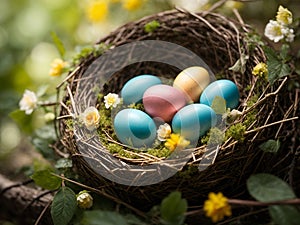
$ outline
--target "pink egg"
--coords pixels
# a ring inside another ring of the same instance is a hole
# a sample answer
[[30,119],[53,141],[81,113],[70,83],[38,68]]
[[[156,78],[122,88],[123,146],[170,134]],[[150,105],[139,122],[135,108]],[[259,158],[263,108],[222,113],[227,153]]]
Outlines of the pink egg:
[[151,87],[146,90],[143,96],[143,102],[145,110],[149,115],[156,119],[162,120],[166,122],[170,122],[177,111],[178,111],[187,104],[186,98],[183,92],[171,86],[167,85],[156,85]]

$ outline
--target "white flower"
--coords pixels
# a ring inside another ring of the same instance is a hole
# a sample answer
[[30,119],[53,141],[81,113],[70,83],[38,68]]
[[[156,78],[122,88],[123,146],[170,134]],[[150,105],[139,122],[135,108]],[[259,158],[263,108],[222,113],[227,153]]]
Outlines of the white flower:
[[98,111],[95,107],[89,107],[87,108],[86,108],[82,115],[82,119],[84,124],[88,130],[93,130],[97,128],[98,128],[100,119],[100,115]]
[[159,126],[159,129],[157,131],[157,136],[158,140],[163,141],[164,141],[170,137],[172,131],[171,128],[169,124],[165,123],[165,124]]
[[172,0],[175,6],[182,8],[183,8],[189,11],[194,12],[198,11],[210,1],[206,0],[176,0]]
[[86,191],[81,191],[77,196],[77,203],[80,208],[85,209],[91,208],[93,204],[93,199],[91,195]]
[[284,33],[285,33],[287,28],[283,26],[283,25],[276,21],[272,20],[271,19],[267,25],[266,25],[264,33],[266,37],[267,37],[271,40],[275,42],[277,42],[281,40],[285,37]]
[[37,102],[38,100],[36,94],[34,92],[27,90],[25,90],[25,91],[22,98],[19,103],[20,110],[25,111],[25,114],[30,115],[33,111],[37,106]]
[[285,33],[284,32],[285,36],[285,40],[288,42],[293,42],[295,37],[294,30],[292,29],[288,29],[288,28],[284,31]]
[[286,8],[284,8],[284,7],[280,5],[277,12],[276,20],[280,23],[284,25],[290,25],[293,21],[293,16],[291,12]]
[[104,100],[105,106],[107,109],[111,107],[115,107],[114,108],[121,102],[121,100],[118,95],[113,93],[110,93],[104,97]]

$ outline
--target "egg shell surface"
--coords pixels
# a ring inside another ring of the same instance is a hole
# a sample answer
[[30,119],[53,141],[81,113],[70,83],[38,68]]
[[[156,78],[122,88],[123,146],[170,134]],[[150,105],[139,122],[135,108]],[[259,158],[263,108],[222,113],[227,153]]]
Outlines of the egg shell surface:
[[238,106],[240,97],[238,88],[235,83],[229,80],[223,79],[221,79],[213,82],[206,87],[200,97],[200,103],[210,106],[211,106],[215,97],[218,96],[222,97],[226,102],[226,107],[232,109],[236,108]]
[[175,113],[187,104],[186,98],[183,92],[171,86],[167,85],[156,85],[147,89],[143,97],[143,101],[144,107],[146,112],[154,118],[161,120],[165,122],[170,122],[172,119]]
[[121,96],[123,100],[123,103],[127,105],[134,103],[141,103],[142,101],[143,95],[146,90],[150,87],[154,85],[157,85],[162,83],[161,79],[153,75],[140,75],[138,76],[133,78],[127,81],[123,87],[121,91]]
[[211,127],[215,126],[217,122],[217,118],[216,114],[212,108],[208,106],[203,104],[195,103],[196,104],[191,104],[184,107],[176,113],[172,121],[172,128],[174,133],[178,133],[186,139],[192,142],[198,142],[199,137],[203,136]]
[[114,130],[117,136],[118,140],[124,144],[129,145],[135,147],[144,147],[151,146],[154,142],[156,138],[156,126],[152,118],[144,112],[140,110],[134,109],[123,109],[117,113],[114,119]]
[[173,87],[175,87],[179,89],[185,93],[189,99],[190,102],[198,102],[200,95],[205,88],[209,85],[210,81],[210,77],[208,72],[205,68],[197,66],[193,66],[185,69],[181,72],[178,74],[173,83]]

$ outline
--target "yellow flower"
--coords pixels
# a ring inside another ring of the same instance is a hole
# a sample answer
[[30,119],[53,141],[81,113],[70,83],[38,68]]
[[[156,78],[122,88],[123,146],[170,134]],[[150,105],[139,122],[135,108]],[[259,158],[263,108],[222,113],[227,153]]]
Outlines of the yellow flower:
[[267,66],[265,63],[261,62],[259,63],[253,68],[252,73],[253,75],[261,77],[266,77],[268,75],[268,71]]
[[68,63],[62,60],[57,58],[56,60],[55,58],[51,64],[51,68],[49,72],[49,75],[52,76],[59,76],[63,73],[63,69],[68,65]]
[[232,212],[231,211],[231,207],[228,203],[228,199],[220,192],[217,194],[211,192],[208,196],[209,199],[204,202],[204,211],[206,212],[206,216],[211,218],[214,223],[224,219],[224,216],[231,216]]
[[284,8],[284,7],[280,5],[278,9],[278,10],[277,14],[276,19],[278,22],[283,24],[284,25],[288,25],[292,23],[293,21],[293,16],[291,12],[286,8]]
[[123,8],[124,8],[129,11],[133,11],[139,9],[142,5],[144,1],[142,0],[123,0]]
[[108,14],[109,9],[108,1],[102,0],[98,0],[90,3],[87,8],[87,16],[90,21],[95,23],[100,22],[105,20]]
[[82,115],[82,119],[84,124],[88,130],[93,130],[99,127],[100,116],[98,110],[94,107],[89,107],[87,108],[86,108]]
[[85,209],[91,208],[93,204],[93,199],[91,195],[86,191],[81,191],[77,196],[77,203],[80,208]]
[[114,108],[121,102],[121,100],[118,95],[113,93],[110,93],[104,97],[104,100],[105,106],[107,109],[111,107],[115,107]]
[[176,148],[183,149],[189,145],[190,143],[191,142],[185,139],[181,136],[179,134],[175,134],[173,133],[169,136],[171,137],[167,139],[165,143],[165,147],[167,147],[170,151],[174,151]]

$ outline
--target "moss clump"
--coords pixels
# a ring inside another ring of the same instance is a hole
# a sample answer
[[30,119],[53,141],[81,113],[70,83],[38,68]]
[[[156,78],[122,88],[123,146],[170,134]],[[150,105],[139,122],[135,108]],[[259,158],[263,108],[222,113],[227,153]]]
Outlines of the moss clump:
[[220,128],[214,127],[210,129],[206,136],[205,136],[201,139],[201,143],[204,144],[210,144],[214,145],[216,144],[220,144],[224,142],[225,138],[224,132],[219,129]]
[[147,149],[147,153],[152,155],[158,158],[167,158],[170,154],[171,153],[170,150],[164,147],[160,148],[151,148]]
[[245,138],[244,135],[246,130],[246,126],[242,123],[239,123],[235,124],[231,126],[226,130],[225,134],[225,138],[226,140],[231,137],[236,140],[240,142],[243,142]]

